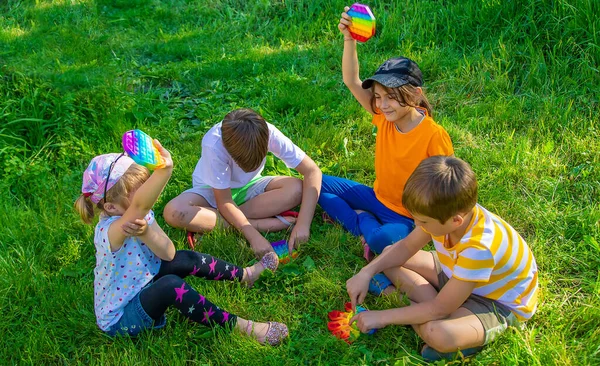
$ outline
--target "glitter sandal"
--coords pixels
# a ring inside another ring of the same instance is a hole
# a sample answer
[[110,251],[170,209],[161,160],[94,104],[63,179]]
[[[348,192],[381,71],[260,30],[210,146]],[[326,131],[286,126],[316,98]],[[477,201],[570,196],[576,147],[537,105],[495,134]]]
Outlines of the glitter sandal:
[[[279,264],[279,258],[275,252],[268,252],[261,258],[260,262],[263,266],[265,270],[267,269],[275,272]],[[248,279],[247,283],[248,287],[252,287],[254,283],[260,276],[260,274],[257,278],[253,279],[254,275],[252,267],[245,268]]]
[[[266,334],[262,340],[256,338],[259,343],[264,345],[267,344],[274,346],[279,345],[284,339],[288,337],[289,333],[287,326],[285,324],[277,322],[268,322],[268,328]],[[247,335],[252,335],[253,331],[253,326],[254,322],[248,319],[248,324],[246,330]]]

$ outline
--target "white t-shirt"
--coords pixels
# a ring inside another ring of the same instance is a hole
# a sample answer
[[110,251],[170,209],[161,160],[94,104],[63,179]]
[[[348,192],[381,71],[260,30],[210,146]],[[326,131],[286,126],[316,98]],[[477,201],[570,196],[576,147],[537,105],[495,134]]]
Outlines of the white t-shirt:
[[[251,172],[246,172],[240,168],[227,151],[222,142],[221,123],[218,123],[209,130],[202,139],[202,151],[200,160],[199,160],[193,173],[193,187],[208,186],[216,189],[239,188],[243,187],[253,179],[260,175],[264,168],[266,160],[266,156],[263,160],[258,169]],[[296,168],[306,156],[305,152],[298,147],[287,137],[272,124],[267,123],[269,131],[268,151],[271,152],[285,163],[288,168]]]
[[[95,229],[94,243],[96,250],[96,266],[94,270],[94,301],[97,324],[102,330],[106,330],[121,318],[124,308],[143,287],[151,281],[160,269],[161,261],[147,246],[136,237],[130,237],[126,238],[121,248],[114,252],[111,251],[108,235],[108,229],[120,216],[108,216],[102,215]],[[149,227],[154,221],[154,214],[152,210],[145,218]]]

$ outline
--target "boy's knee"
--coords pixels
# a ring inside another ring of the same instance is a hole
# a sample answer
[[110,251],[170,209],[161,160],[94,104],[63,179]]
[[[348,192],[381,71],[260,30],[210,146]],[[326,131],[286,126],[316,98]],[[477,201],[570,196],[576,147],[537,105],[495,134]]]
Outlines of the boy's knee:
[[297,202],[296,205],[300,204],[302,198],[303,188],[303,182],[301,179],[295,178],[289,182],[289,192],[290,198],[293,202]]
[[458,347],[452,334],[442,321],[431,321],[421,325],[421,335],[426,344],[439,352],[443,353],[456,351]]
[[185,212],[179,209],[178,204],[174,199],[167,203],[163,211],[163,216],[168,225],[178,228],[181,227],[181,223],[185,218]]

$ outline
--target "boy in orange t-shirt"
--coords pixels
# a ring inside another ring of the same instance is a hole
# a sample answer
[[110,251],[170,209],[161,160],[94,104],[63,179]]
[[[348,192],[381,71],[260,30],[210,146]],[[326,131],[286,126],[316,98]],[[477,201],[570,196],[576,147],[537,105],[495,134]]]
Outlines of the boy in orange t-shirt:
[[[405,183],[421,161],[433,155],[453,155],[452,141],[446,131],[431,119],[431,107],[422,90],[423,80],[421,71],[415,61],[402,57],[392,58],[383,63],[372,77],[364,81],[360,81],[356,42],[350,35],[348,28],[352,23],[346,8],[338,26],[344,37],[344,50],[342,62],[343,80],[359,103],[373,116],[373,125],[377,127],[375,154],[375,167],[376,179],[373,188],[347,179],[324,175],[319,203],[331,219],[338,221],[351,233],[362,237],[367,262],[373,257],[371,252],[380,253],[386,247],[407,236],[413,230],[414,224],[411,214],[402,206],[402,195]],[[382,273],[374,277],[372,292],[379,293],[391,283]]]

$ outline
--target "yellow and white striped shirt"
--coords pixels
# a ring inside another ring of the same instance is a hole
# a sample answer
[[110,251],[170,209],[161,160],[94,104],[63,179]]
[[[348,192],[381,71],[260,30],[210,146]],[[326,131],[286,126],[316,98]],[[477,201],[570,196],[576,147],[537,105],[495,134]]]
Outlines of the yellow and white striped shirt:
[[447,239],[443,236],[432,237],[437,252],[444,272],[449,278],[453,277],[462,281],[478,282],[473,293],[499,302],[507,307],[522,321],[529,319],[535,312],[537,307],[538,285],[537,265],[530,249],[521,236],[506,222],[480,205],[476,205],[473,209],[473,216],[465,233],[459,243],[449,248]]

